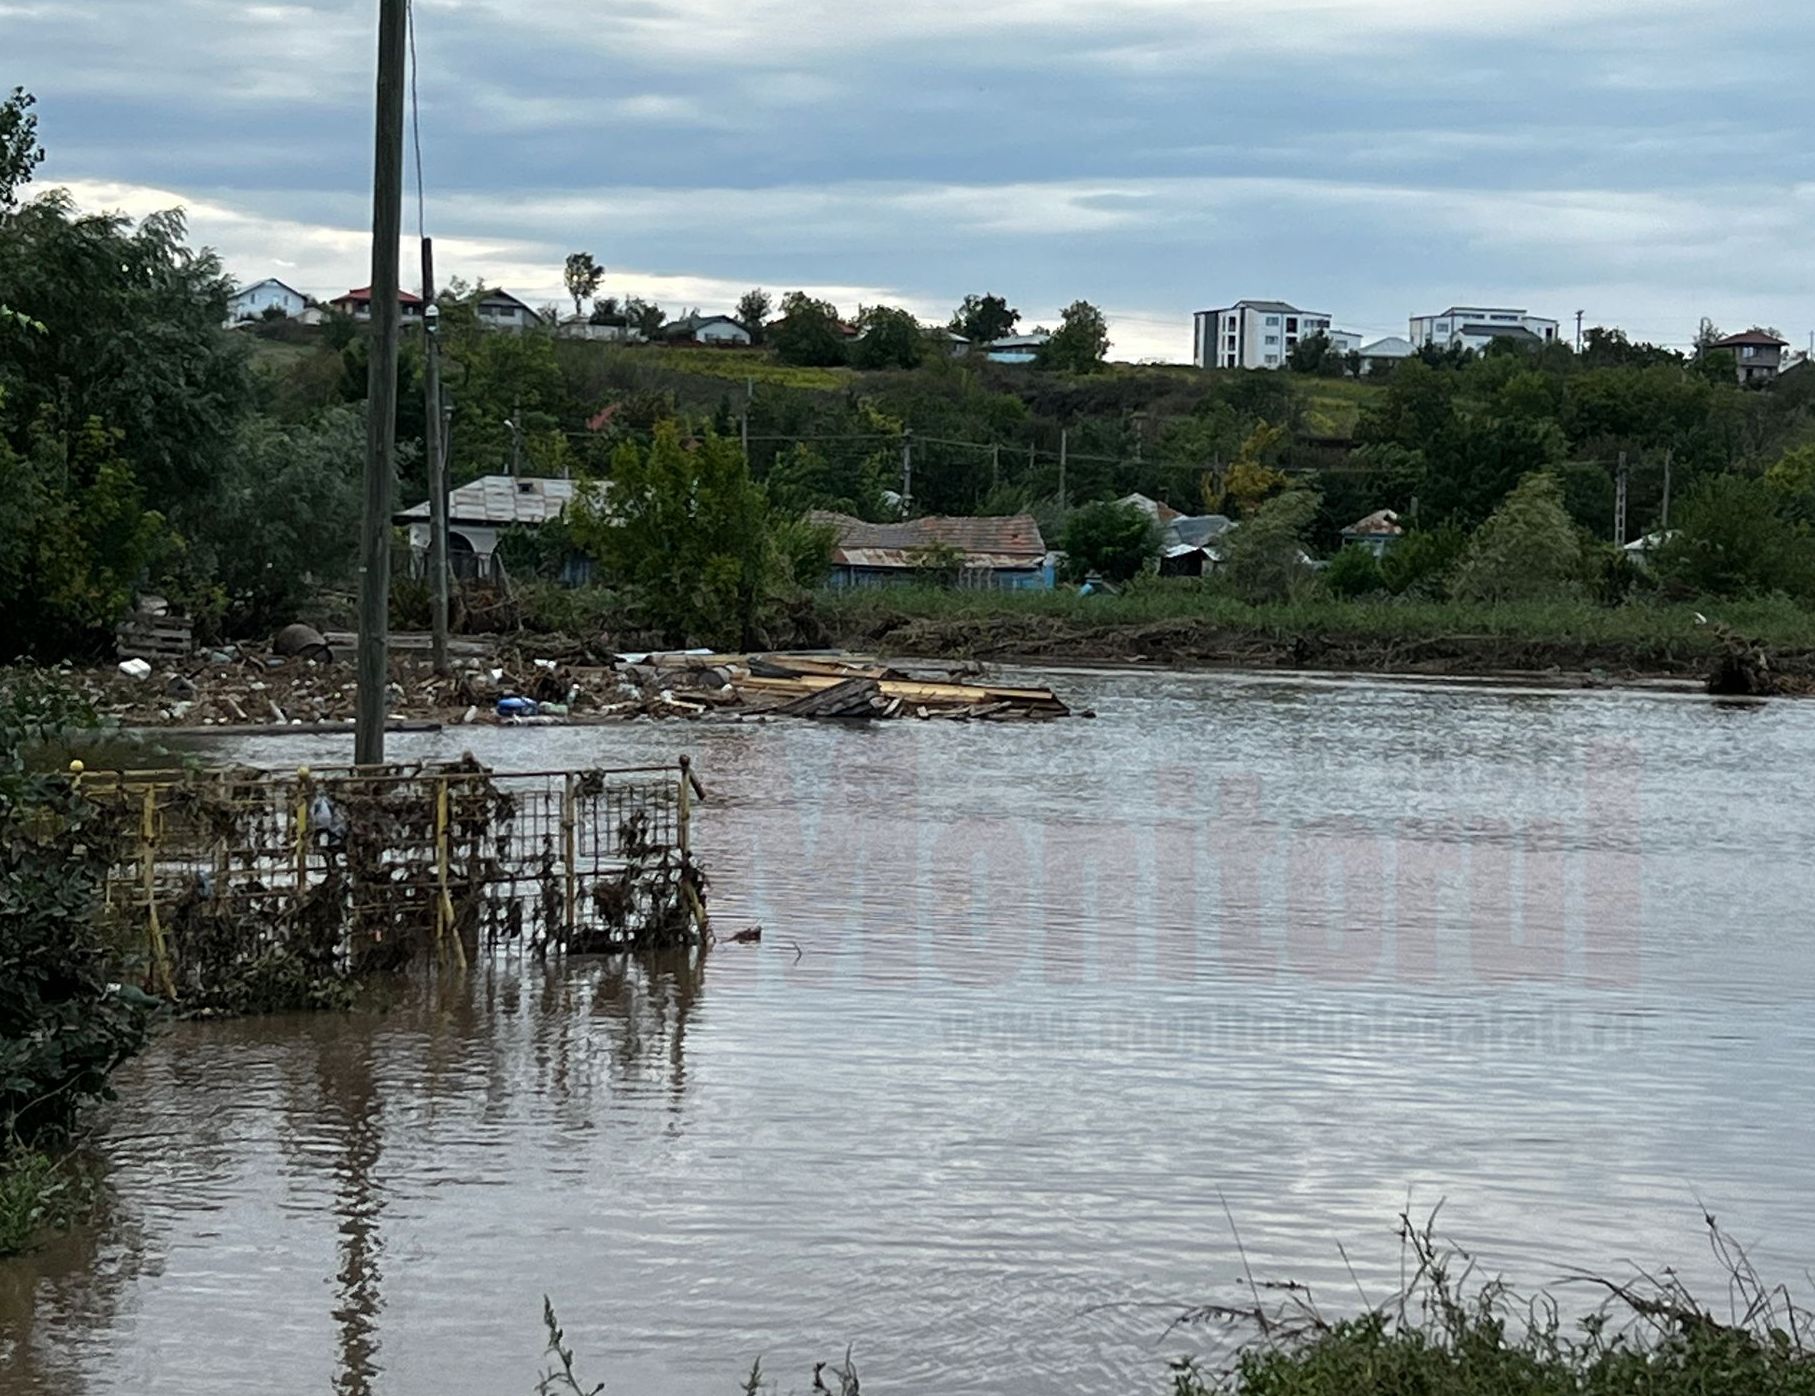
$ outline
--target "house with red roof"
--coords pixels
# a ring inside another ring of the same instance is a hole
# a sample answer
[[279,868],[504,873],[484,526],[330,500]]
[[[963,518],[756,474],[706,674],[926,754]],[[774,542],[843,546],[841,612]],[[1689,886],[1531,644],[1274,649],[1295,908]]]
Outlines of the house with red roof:
[[1787,342],[1771,332],[1755,327],[1745,332],[1728,336],[1709,345],[1708,349],[1731,352],[1736,360],[1738,381],[1743,385],[1761,385],[1773,381],[1781,371]]
[[[358,321],[367,322],[371,319],[372,292],[370,286],[349,291],[331,302],[332,308]],[[410,292],[399,289],[400,314],[404,324],[419,324],[423,316],[423,303],[420,297]]]
[[865,586],[950,583],[967,589],[1051,589],[1054,577],[1052,561],[1037,522],[1029,515],[974,517],[931,516],[878,525],[838,513],[815,511],[808,515],[809,522],[831,529],[835,536],[830,583],[834,586]]

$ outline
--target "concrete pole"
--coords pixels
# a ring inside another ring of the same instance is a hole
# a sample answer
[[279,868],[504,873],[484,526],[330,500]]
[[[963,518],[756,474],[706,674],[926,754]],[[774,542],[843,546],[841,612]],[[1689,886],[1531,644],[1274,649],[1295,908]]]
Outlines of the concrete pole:
[[399,324],[399,250],[401,237],[405,78],[406,0],[379,0],[367,443],[358,639],[355,762],[364,766],[383,762],[388,678],[388,625]]

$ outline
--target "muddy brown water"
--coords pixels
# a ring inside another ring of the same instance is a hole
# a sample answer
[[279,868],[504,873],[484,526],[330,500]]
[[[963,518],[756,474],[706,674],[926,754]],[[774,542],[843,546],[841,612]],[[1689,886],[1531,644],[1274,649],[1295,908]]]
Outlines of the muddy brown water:
[[[926,723],[478,730],[392,739],[396,754],[480,757],[510,769],[646,762],[690,749],[713,796],[698,827],[721,930],[763,925],[763,942],[667,963],[487,961],[462,981],[412,983],[385,1012],[179,1026],[124,1072],[99,1140],[110,1198],[99,1224],[0,1270],[0,1389],[14,1396],[322,1390],[472,1396],[533,1390],[543,1294],[553,1296],[588,1379],[655,1396],[733,1390],[755,1356],[791,1390],[852,1343],[868,1390],[986,1393],[1159,1391],[1168,1355],[1206,1347],[1205,1335],[1165,1334],[1177,1306],[1239,1293],[1242,1245],[1258,1278],[1308,1281],[1336,1309],[1389,1293],[1400,1271],[1394,1214],[1445,1200],[1446,1229],[1491,1267],[1527,1282],[1632,1258],[1711,1278],[1698,1228],[1704,1201],[1773,1274],[1793,1279],[1815,1258],[1815,1047],[1809,813],[1815,802],[1815,704],[1724,706],[1696,697],[1241,675],[1041,673],[1100,717],[1032,728]],[[328,763],[343,744],[319,739],[240,741],[234,755],[267,764]]]

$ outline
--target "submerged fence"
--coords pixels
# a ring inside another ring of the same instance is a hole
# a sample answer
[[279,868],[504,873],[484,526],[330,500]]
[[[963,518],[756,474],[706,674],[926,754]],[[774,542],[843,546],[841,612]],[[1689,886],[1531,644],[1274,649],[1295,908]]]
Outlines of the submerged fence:
[[237,769],[167,772],[76,772],[79,791],[109,816],[103,823],[117,846],[106,888],[107,915],[131,940],[142,936],[149,980],[175,998],[204,998],[254,966],[303,979],[398,966],[429,953],[459,964],[481,949],[605,952],[701,943],[708,932],[703,876],[690,854],[692,806],[704,793],[684,756],[674,766],[497,774],[475,763],[299,770],[289,773]]

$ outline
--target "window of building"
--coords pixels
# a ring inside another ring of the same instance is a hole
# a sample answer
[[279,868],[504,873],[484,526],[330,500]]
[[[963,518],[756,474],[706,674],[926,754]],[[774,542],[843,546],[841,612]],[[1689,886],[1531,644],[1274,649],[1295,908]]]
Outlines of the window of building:
[[1285,329],[1290,333],[1296,333],[1298,326],[1298,321],[1296,317],[1287,317]]
[[1276,366],[1280,361],[1280,356],[1276,353],[1270,353],[1265,356],[1265,362],[1270,366]]
[[1264,342],[1268,345],[1277,345],[1279,342],[1279,335],[1267,335]]
[[1280,322],[1280,317],[1276,315],[1266,317],[1265,324],[1269,327],[1277,327]]

